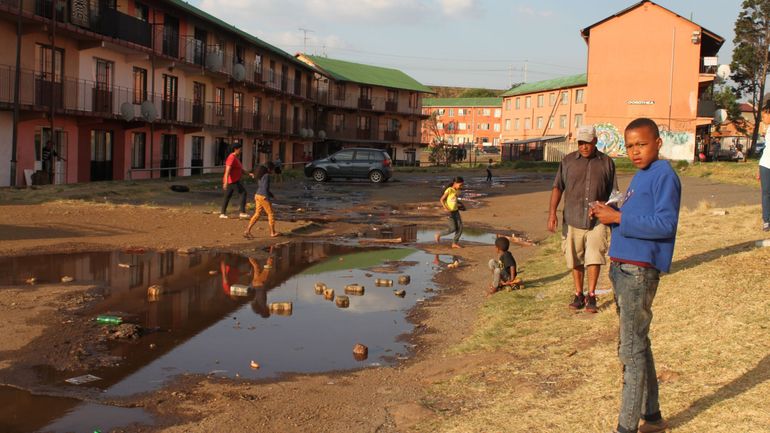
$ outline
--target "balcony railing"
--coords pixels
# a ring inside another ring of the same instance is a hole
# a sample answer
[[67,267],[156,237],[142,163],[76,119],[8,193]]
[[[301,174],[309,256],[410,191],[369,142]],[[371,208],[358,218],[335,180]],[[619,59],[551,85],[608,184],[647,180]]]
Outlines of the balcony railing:
[[138,44],[147,47],[151,46],[152,33],[150,24],[131,16],[110,8],[101,8],[99,15],[93,16],[91,20],[91,30],[106,36]]
[[384,133],[384,140],[387,141],[399,141],[399,131],[397,130],[385,130]]
[[[45,76],[30,70],[22,70],[20,84],[20,105],[26,110],[48,111],[53,103],[54,110],[76,115],[94,116],[142,122],[141,104],[134,104],[134,90],[116,86],[109,86],[91,81],[75,79],[65,77],[53,83]],[[182,98],[173,98],[157,94],[147,94],[157,114],[156,122],[206,127],[235,129],[245,131],[259,131],[301,136],[302,125],[310,125],[314,123],[302,116],[295,119],[292,112],[281,116],[277,113],[258,113],[242,108],[235,108],[231,105],[220,105],[213,103],[202,103]],[[15,69],[9,66],[0,66],[0,104],[13,104],[14,73]]]

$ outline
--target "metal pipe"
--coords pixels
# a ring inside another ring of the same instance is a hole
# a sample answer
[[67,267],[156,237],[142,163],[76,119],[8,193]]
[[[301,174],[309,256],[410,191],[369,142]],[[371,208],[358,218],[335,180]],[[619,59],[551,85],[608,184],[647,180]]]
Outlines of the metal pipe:
[[14,100],[11,155],[10,166],[10,186],[16,186],[17,168],[18,127],[20,112],[19,102],[20,94],[21,62],[22,19],[23,0],[19,0],[18,4],[17,25],[16,55],[15,66]]

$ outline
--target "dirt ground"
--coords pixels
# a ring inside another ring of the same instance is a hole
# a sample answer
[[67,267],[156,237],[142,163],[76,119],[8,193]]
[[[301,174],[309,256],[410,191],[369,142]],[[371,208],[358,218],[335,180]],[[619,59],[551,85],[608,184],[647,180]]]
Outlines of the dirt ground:
[[[405,432],[437,414],[426,402],[426,388],[458,374],[474,371],[507,355],[492,352],[476,356],[453,356],[447,350],[469,334],[485,301],[484,292],[489,277],[485,262],[494,254],[490,246],[470,246],[454,252],[463,258],[460,269],[443,271],[436,281],[447,289],[411,314],[417,329],[411,337],[416,345],[411,358],[394,367],[371,368],[349,372],[294,376],[271,382],[253,382],[194,376],[183,377],[154,393],[104,403],[120,406],[144,408],[156,417],[157,425],[129,427],[128,431],[202,432],[221,431],[290,432]],[[271,244],[265,221],[257,224],[254,241],[240,236],[246,221],[217,218],[220,193],[214,183],[188,181],[191,193],[172,193],[164,182],[112,187],[107,191],[49,189],[57,200],[36,199],[35,205],[27,202],[24,190],[3,191],[0,218],[0,256],[120,249],[124,248],[173,249],[196,247],[235,252]],[[438,227],[444,224],[437,201],[448,178],[426,173],[401,175],[382,186],[359,182],[334,182],[318,185],[302,180],[289,180],[275,186],[279,240],[322,239],[358,232],[373,224],[415,223],[425,227]],[[42,365],[60,370],[77,369],[110,361],[99,357],[99,347],[83,350],[92,335],[78,311],[101,297],[96,287],[48,285],[8,287],[0,290],[0,333],[0,382],[42,393],[29,372],[31,366]],[[552,175],[501,173],[503,182],[489,185],[481,181],[484,173],[465,173],[472,207],[462,215],[466,227],[518,235],[536,242],[550,236],[545,227]],[[719,207],[758,203],[759,190],[683,177],[683,206],[692,208],[706,200]],[[526,274],[526,259],[538,247],[520,244],[513,252]],[[450,252],[448,240],[440,245],[422,245],[428,252]],[[82,395],[84,399],[97,399],[94,395]],[[631,176],[620,178],[624,186]]]

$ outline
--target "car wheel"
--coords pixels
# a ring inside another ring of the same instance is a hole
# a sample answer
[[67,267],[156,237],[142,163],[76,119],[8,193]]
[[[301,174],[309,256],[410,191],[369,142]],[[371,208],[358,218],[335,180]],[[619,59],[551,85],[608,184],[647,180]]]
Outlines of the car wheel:
[[315,181],[319,182],[323,182],[327,180],[328,178],[327,174],[324,170],[319,168],[320,169],[315,169],[312,173],[312,177]]
[[384,176],[382,172],[378,170],[374,170],[369,173],[369,180],[373,183],[380,183],[384,181]]

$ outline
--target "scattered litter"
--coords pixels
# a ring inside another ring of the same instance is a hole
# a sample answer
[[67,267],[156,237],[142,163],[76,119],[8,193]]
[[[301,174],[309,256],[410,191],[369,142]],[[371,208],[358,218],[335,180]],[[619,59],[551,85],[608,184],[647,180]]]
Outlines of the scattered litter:
[[379,278],[375,280],[375,285],[378,286],[383,286],[388,287],[393,285],[393,280],[389,279],[379,279]]
[[770,247],[770,239],[763,239],[765,240],[760,240],[756,241],[756,246],[759,247]]
[[251,360],[250,364],[250,368],[255,369],[259,369],[260,367],[260,366],[256,361],[252,360]]
[[221,374],[227,373],[227,370],[217,369],[219,370],[213,370],[208,373],[208,375],[212,375]]
[[409,275],[401,275],[403,276],[399,276],[398,281],[399,284],[406,285],[410,283],[411,279]]
[[123,321],[122,317],[113,315],[99,315],[95,319],[98,324],[117,325],[121,324]]
[[368,358],[368,347],[362,344],[358,343],[356,343],[353,348],[353,352],[354,358],[358,361],[362,361]]
[[292,315],[293,307],[293,302],[277,302],[275,303],[271,303],[269,307],[271,313],[281,315]]
[[611,293],[611,289],[596,289],[595,292],[595,294],[599,295],[603,295]]
[[64,276],[62,277],[61,278],[61,282],[64,283],[69,283],[75,280],[74,279],[74,278],[70,276]]
[[90,374],[80,376],[71,378],[65,380],[65,382],[75,385],[79,385],[99,380],[101,380],[101,378]]
[[359,284],[350,284],[345,287],[345,293],[353,295],[362,296],[364,295],[365,287]]
[[123,268],[129,268],[133,266],[132,264],[124,263],[120,263],[119,262],[118,267]]
[[715,216],[724,216],[728,214],[729,213],[727,210],[723,209],[714,209],[716,210],[712,210],[711,214]]
[[35,277],[30,277],[25,280],[25,282],[28,284],[33,285],[37,283],[37,278]]
[[217,275],[218,273],[218,271],[214,270],[210,270],[208,273],[208,274],[214,276],[212,275]]
[[340,308],[348,308],[349,306],[349,297],[344,295],[341,295],[336,297],[335,302],[336,306]]
[[406,291],[402,289],[398,289],[400,290],[394,290],[394,295],[398,297],[405,297]]
[[329,288],[325,288],[323,292],[324,299],[331,301],[334,300],[335,294],[334,295],[334,290]]
[[460,262],[457,260],[454,261],[454,262],[447,265],[447,268],[451,269],[455,269],[455,268],[459,267]]
[[230,288],[230,295],[235,296],[248,296],[248,286],[240,284],[232,284]]

